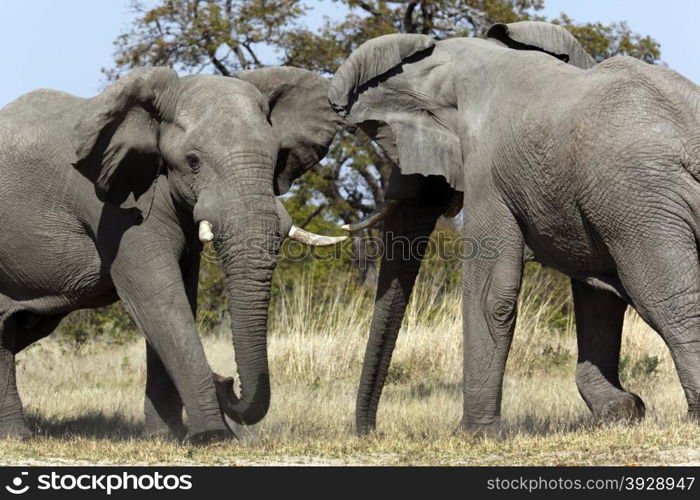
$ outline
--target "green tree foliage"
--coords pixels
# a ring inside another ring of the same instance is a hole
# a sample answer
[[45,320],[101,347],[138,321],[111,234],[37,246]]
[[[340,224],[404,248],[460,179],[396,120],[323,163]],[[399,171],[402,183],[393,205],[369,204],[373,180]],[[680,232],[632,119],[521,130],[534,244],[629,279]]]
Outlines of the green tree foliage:
[[280,46],[285,38],[290,25],[304,13],[305,9],[300,0],[162,0],[145,4],[138,0],[134,0],[130,6],[135,18],[130,30],[118,36],[114,44],[116,48],[114,68],[102,70],[111,79],[117,78],[133,67],[144,66],[169,66],[184,72],[213,72],[228,76],[238,70],[264,66],[258,54],[258,49],[263,45]]
[[121,304],[117,303],[97,309],[85,309],[74,312],[61,322],[58,331],[62,338],[69,341],[76,346],[80,346],[89,339],[97,338],[116,343],[121,343],[136,338],[136,332],[133,323]]

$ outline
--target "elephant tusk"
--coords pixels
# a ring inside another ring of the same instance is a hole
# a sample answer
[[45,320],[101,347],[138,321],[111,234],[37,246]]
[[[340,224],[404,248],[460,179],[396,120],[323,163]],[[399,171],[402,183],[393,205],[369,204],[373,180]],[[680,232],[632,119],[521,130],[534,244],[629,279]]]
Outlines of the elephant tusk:
[[374,226],[380,222],[395,210],[399,206],[399,201],[390,199],[386,201],[374,212],[362,221],[352,224],[346,224],[341,226],[342,229],[351,233]]
[[212,231],[212,224],[205,220],[204,220],[199,223],[198,231],[198,235],[199,239],[202,243],[206,243],[211,242],[214,238]]
[[288,234],[290,238],[305,244],[313,246],[332,246],[342,242],[349,238],[346,236],[335,237],[331,236],[323,236],[305,230],[297,226],[292,225]]

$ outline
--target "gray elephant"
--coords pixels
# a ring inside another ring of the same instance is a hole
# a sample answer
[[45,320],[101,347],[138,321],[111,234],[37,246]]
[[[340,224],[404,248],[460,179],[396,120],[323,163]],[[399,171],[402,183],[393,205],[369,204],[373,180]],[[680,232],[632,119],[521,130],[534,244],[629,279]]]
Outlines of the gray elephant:
[[[596,65],[564,28],[544,23],[527,22],[493,26],[485,38],[456,38],[437,42],[424,35],[389,35],[371,40],[354,51],[333,77],[328,97],[340,114],[366,131],[399,166],[390,182],[388,197],[394,200],[384,212],[386,232],[418,242],[427,238],[451,198],[459,197],[464,203],[464,234],[477,241],[489,241],[489,251],[463,262],[464,398],[463,428],[492,429],[499,423],[503,374],[515,324],[524,253],[572,277],[579,352],[576,381],[584,400],[596,415],[643,415],[643,402],[620,386],[618,366],[623,315],[627,305],[632,305],[668,344],[686,396],[691,418],[700,418],[700,271],[697,244],[700,209],[700,140],[698,87],[673,71],[626,57],[615,57]],[[400,325],[422,259],[419,251],[407,260],[383,258],[375,307],[358,396],[356,420],[359,433],[375,427],[377,407]]]
[[[271,280],[279,245],[286,235],[314,244],[334,244],[338,239],[317,236],[295,227],[276,195],[286,193],[294,179],[324,156],[339,121],[326,99],[328,83],[326,79],[297,68],[271,68],[241,72],[234,78],[198,75],[180,78],[167,68],[138,69],[89,100],[50,90],[30,92],[0,110],[0,218],[4,230],[0,250],[0,437],[29,434],[15,380],[15,353],[52,332],[65,315],[77,309],[102,306],[120,299],[147,340],[146,435],[174,433],[195,442],[231,435],[221,411],[237,422],[251,424],[261,420],[268,410],[270,395],[266,340]],[[225,270],[235,351],[241,385],[240,398],[233,391],[233,380],[214,375],[205,357],[195,324],[196,295],[201,242],[214,239]],[[188,429],[182,424],[183,405],[188,417]]]

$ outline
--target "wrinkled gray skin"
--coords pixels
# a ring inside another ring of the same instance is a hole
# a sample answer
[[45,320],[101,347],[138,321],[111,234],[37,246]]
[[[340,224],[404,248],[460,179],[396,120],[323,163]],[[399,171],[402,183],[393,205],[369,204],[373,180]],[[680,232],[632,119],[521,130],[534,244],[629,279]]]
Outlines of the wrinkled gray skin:
[[[486,39],[458,38],[435,42],[423,35],[390,35],[372,40],[357,49],[339,69],[330,86],[329,97],[336,110],[369,133],[400,166],[393,175],[387,196],[403,202],[386,221],[384,229],[416,241],[429,235],[452,192],[463,193],[464,234],[497,250],[463,262],[464,398],[463,427],[490,430],[499,424],[503,373],[515,323],[524,252],[572,277],[579,351],[576,379],[580,393],[594,414],[605,417],[637,417],[644,414],[643,402],[620,386],[618,366],[623,313],[630,303],[668,344],[687,399],[690,417],[700,418],[700,270],[697,247],[700,219],[700,94],[698,87],[673,71],[626,57],[615,57],[596,65],[563,29],[543,22],[493,26]],[[420,265],[420,255],[410,260],[382,261],[373,320],[358,394],[356,420],[359,433],[367,432],[375,427],[377,407],[404,312]]]
[[[266,340],[270,285],[278,248],[292,222],[275,195],[287,192],[292,180],[323,157],[334,134],[338,118],[327,102],[327,80],[302,69],[272,68],[239,73],[238,78],[199,75],[180,78],[169,68],[138,69],[90,100],[46,89],[29,93],[0,110],[0,219],[4,235],[0,251],[0,437],[28,435],[28,431],[15,381],[15,353],[51,332],[66,314],[77,309],[99,307],[121,299],[147,340],[146,435],[170,434],[198,441],[231,435],[221,411],[239,423],[256,423],[267,413],[270,395]],[[234,346],[241,385],[240,398],[232,391],[232,379],[214,377],[199,339],[194,316],[201,245],[197,235],[197,222],[210,220],[226,274]],[[188,430],[182,422],[183,405],[188,417]]]

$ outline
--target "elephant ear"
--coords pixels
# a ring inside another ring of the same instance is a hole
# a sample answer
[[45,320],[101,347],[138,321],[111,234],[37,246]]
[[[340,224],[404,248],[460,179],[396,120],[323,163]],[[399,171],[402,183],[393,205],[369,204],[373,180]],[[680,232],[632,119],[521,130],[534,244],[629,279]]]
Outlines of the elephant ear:
[[498,41],[511,48],[518,50],[535,50],[547,53],[563,61],[583,69],[590,69],[597,63],[583,48],[572,34],[562,26],[550,23],[538,21],[523,21],[507,24],[493,24],[486,33],[487,38]]
[[[434,53],[435,42],[430,36],[414,34],[397,34],[378,37],[363,44],[354,51],[340,67],[332,79],[328,95],[334,109],[369,135],[399,167],[402,174],[442,175],[454,189],[463,190],[462,156],[459,138],[455,132],[456,103],[440,102],[439,97],[417,90],[422,85],[440,89],[448,79],[442,71],[449,69],[450,58]],[[422,64],[426,57],[432,54],[430,60]]]
[[167,109],[172,103],[166,96],[167,92],[178,79],[177,74],[169,68],[144,68],[135,70],[125,77],[117,81],[97,96],[87,101],[83,115],[74,127],[74,139],[76,158],[74,166],[95,185],[96,194],[100,200],[126,209],[138,208],[145,219],[150,209],[155,188],[155,181],[160,172],[162,163],[158,146],[160,122],[173,112]]
[[336,126],[341,120],[331,107],[327,98],[328,80],[310,71],[292,67],[270,67],[253,70],[241,71],[236,76],[255,86],[269,101],[269,120],[280,145],[275,168],[274,187],[277,196],[286,193],[296,179],[321,160],[325,155],[336,132]]
[[405,34],[393,34],[378,37],[364,43],[354,51],[340,67],[333,78],[329,91],[328,96],[334,108],[342,114],[349,105],[349,99],[358,92],[361,87],[373,79],[400,65],[404,60],[413,55],[434,46],[434,40],[427,35]]

